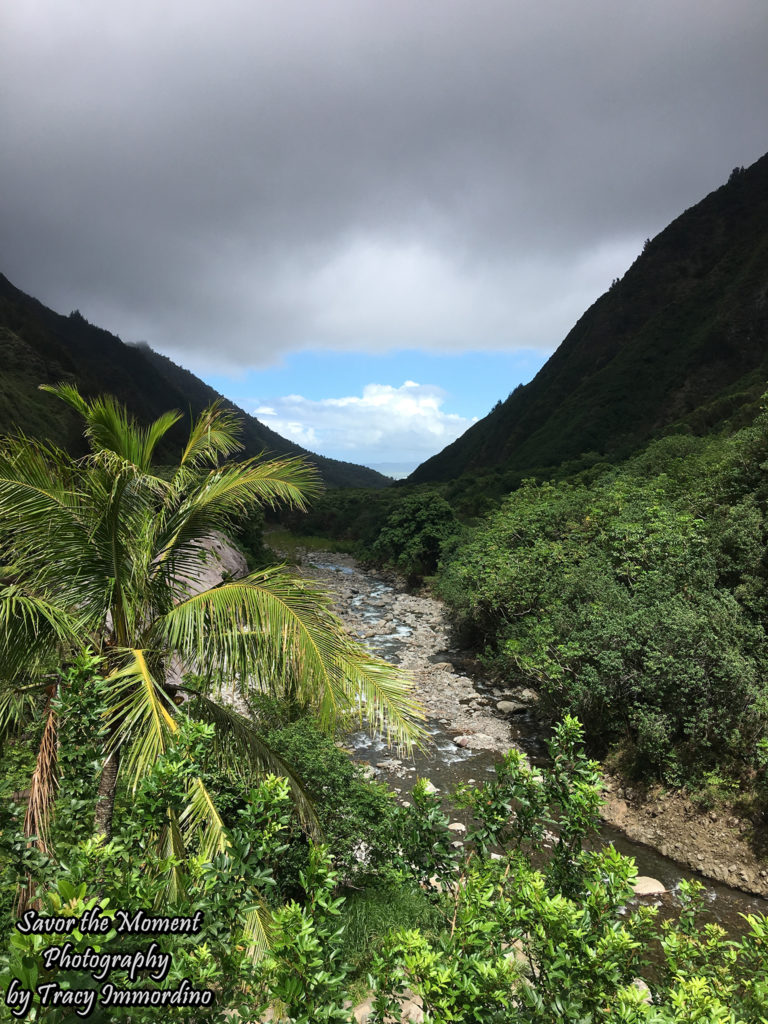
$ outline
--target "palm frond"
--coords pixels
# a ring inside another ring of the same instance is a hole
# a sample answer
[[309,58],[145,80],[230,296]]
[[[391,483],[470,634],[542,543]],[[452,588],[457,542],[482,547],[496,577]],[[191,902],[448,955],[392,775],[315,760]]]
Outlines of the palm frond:
[[76,387],[65,382],[54,386],[40,385],[41,389],[60,398],[82,415],[86,424],[85,433],[94,452],[106,450],[113,452],[143,470],[149,469],[156,446],[178,420],[182,418],[178,411],[167,411],[147,428],[139,427],[122,404],[109,395],[88,399],[82,397]]
[[77,494],[72,492],[77,473],[77,464],[67,452],[46,441],[29,438],[22,433],[15,436],[3,437],[0,441],[0,478],[13,480],[24,481],[42,490],[55,491],[63,502],[77,502]]
[[77,411],[81,415],[85,418],[88,414],[88,404],[75,385],[63,381],[55,385],[39,385],[39,390],[52,394],[64,401]]
[[384,736],[389,746],[397,746],[410,756],[414,746],[424,750],[429,741],[429,732],[418,723],[425,721],[425,715],[422,707],[413,695],[414,683],[392,665],[371,655],[359,645],[351,643],[343,655],[342,681],[347,698],[354,702],[354,716],[372,731]]
[[185,664],[220,677],[239,677],[241,686],[274,685],[300,687],[307,702],[316,697],[321,680],[333,669],[334,639],[329,631],[323,629],[321,617],[327,601],[322,594],[310,588],[278,566],[253,574],[240,580],[227,582],[187,598],[155,622],[158,641],[177,651]]
[[211,861],[218,853],[225,853],[230,844],[221,818],[209,793],[199,776],[191,781],[189,792],[189,802],[179,818],[180,826],[186,836],[200,834],[199,847],[201,856],[207,861]]
[[44,682],[32,685],[18,685],[5,681],[0,689],[0,741],[4,737],[20,730],[29,722],[35,718],[40,708],[40,696],[43,689],[48,685]]
[[340,622],[330,611],[330,599],[323,591],[277,567],[208,590],[182,601],[155,625],[165,643],[176,651],[189,669],[236,681],[242,693],[258,690],[276,692],[290,700],[318,708],[325,728],[332,729],[343,714],[352,711],[376,727],[383,727],[389,739],[407,748],[423,740],[425,734],[418,724],[424,715],[410,693],[414,685],[389,665],[372,656],[346,635]]
[[317,469],[300,457],[265,461],[258,459],[249,459],[234,465],[228,465],[209,474],[195,494],[191,496],[190,505],[202,506],[217,504],[230,511],[243,510],[253,504],[274,506],[285,503],[303,510],[307,507],[306,501],[320,492],[321,484]]
[[270,927],[271,923],[269,911],[265,903],[261,900],[253,905],[247,912],[243,925],[243,937],[246,944],[246,952],[253,962],[257,962],[263,958],[270,946]]
[[305,510],[310,499],[318,494],[321,488],[320,479],[316,469],[299,458],[264,461],[252,459],[215,468],[201,478],[196,474],[193,483],[187,478],[183,498],[173,507],[170,500],[157,521],[158,529],[156,544],[159,562],[163,562],[218,530],[227,530],[234,518],[248,513],[255,507],[284,505]]
[[48,664],[53,656],[63,648],[69,652],[82,647],[82,622],[79,617],[57,603],[24,590],[18,585],[14,584],[0,588],[0,675],[8,681],[22,673],[28,676],[32,675]]
[[[195,778],[190,785],[190,801],[178,821],[179,829],[176,838],[175,856],[178,856],[182,845],[190,834],[201,833],[199,852],[205,860],[210,861],[218,854],[225,854],[230,845],[223,824],[211,796],[200,778]],[[256,895],[256,901],[247,911],[243,925],[243,936],[248,954],[255,962],[263,957],[269,945],[269,911],[261,898]],[[172,825],[168,823],[165,854],[168,855],[168,840],[173,836]],[[179,881],[175,879],[169,885],[169,895],[173,892]]]
[[[227,457],[242,449],[242,444],[238,439],[240,427],[237,417],[231,412],[223,407],[221,402],[217,401],[202,412],[192,426],[187,444],[180,460],[180,468],[189,469],[196,469],[205,464],[215,464],[220,457]],[[183,479],[189,479],[184,472]]]
[[0,457],[0,517],[7,531],[5,557],[15,562],[16,576],[9,581],[24,580],[25,588],[61,607],[92,607],[98,604],[97,593],[104,594],[101,582],[107,574],[93,537],[98,521],[95,506],[100,495],[94,492],[93,474],[66,455],[48,447],[31,443],[27,438],[4,440]]
[[31,783],[24,824],[24,836],[29,838],[35,835],[39,849],[47,852],[47,837],[50,813],[52,808],[58,783],[56,771],[57,761],[57,717],[52,698],[54,694],[49,694],[46,722],[41,739]]
[[186,850],[178,818],[173,809],[169,807],[166,811],[166,816],[159,836],[158,845],[161,857],[169,861],[169,867],[163,892],[157,896],[157,906],[170,902],[175,902],[185,890],[185,877],[181,866],[186,857]]
[[165,436],[172,427],[184,417],[176,409],[163,414],[152,422],[143,433],[142,444],[141,461],[137,464],[146,470],[150,468],[157,445]]
[[122,668],[112,673],[108,678],[110,685],[109,697],[105,713],[109,726],[111,747],[122,746],[131,741],[128,747],[127,770],[132,777],[134,791],[141,777],[167,748],[170,737],[179,727],[175,719],[175,705],[149,670],[143,650],[133,649],[128,652],[130,659]]
[[48,465],[38,452],[38,458],[16,459],[6,451],[5,456],[0,462],[0,516],[5,527],[13,530],[13,550],[26,552],[43,542],[47,544],[53,541],[57,550],[65,550],[67,545],[81,547],[84,534],[84,524],[81,516],[82,494],[68,486],[61,478],[56,467]]

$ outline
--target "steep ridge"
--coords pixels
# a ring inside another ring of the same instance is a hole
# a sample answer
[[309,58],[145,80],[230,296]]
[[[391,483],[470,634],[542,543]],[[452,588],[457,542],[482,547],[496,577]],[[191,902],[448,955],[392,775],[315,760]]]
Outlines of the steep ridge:
[[[15,287],[0,273],[0,434],[20,430],[32,436],[52,438],[56,443],[76,452],[82,450],[81,430],[77,417],[59,402],[38,390],[39,384],[69,380],[77,383],[83,394],[109,393],[118,397],[141,422],[148,422],[172,407],[196,416],[205,406],[223,397],[193,374],[144,345],[128,345],[109,332],[91,324],[77,311],[63,317]],[[384,487],[390,483],[388,478],[368,468],[315,455],[285,439],[227,400],[222,402],[240,416],[245,455],[303,455],[317,465],[327,486]],[[181,421],[169,437],[175,449],[181,444],[189,426]]]
[[663,429],[707,430],[757,399],[768,377],[768,154],[747,169],[735,169],[727,183],[684,213],[647,244],[630,269],[583,315],[541,371],[441,453],[426,461],[408,478],[413,482],[441,481],[496,468],[523,473],[557,465],[590,452],[621,459]]

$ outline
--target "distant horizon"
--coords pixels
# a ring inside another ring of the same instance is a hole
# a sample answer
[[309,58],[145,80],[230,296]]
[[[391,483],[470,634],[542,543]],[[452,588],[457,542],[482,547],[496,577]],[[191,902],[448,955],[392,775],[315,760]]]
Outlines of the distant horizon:
[[394,481],[405,479],[417,468],[418,464],[393,462],[389,463],[369,464],[367,467],[393,479]]

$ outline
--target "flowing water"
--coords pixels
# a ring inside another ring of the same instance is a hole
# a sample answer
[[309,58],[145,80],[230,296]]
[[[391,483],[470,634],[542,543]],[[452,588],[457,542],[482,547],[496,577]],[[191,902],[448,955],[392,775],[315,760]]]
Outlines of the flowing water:
[[[405,800],[418,777],[428,778],[446,796],[459,783],[478,784],[491,777],[501,754],[492,750],[474,750],[457,746],[447,718],[432,716],[426,722],[432,742],[427,752],[416,751],[411,758],[395,756],[382,740],[360,731],[349,736],[347,742],[356,760],[371,765],[373,771]],[[418,605],[409,616],[410,623],[399,619],[391,599],[397,593],[390,585],[350,564],[326,556],[309,559],[319,576],[349,604],[348,611],[356,622],[368,626],[364,641],[377,654],[395,664],[403,662],[414,630],[413,623],[419,616]],[[635,859],[639,874],[657,878],[672,892],[682,879],[698,878],[705,885],[708,915],[734,935],[744,931],[741,914],[768,913],[768,900],[754,896],[704,878],[644,845],[630,840],[612,826],[602,825],[599,841],[613,844],[620,852]],[[515,745],[526,752],[533,763],[546,763],[547,747],[541,724],[533,714],[516,715],[512,723],[512,738]],[[498,696],[486,682],[472,678],[461,704],[485,697],[490,705]],[[423,654],[426,661],[444,664],[450,655],[444,648]],[[658,905],[670,910],[675,901],[673,893],[650,899]],[[454,822],[468,823],[466,816],[446,802],[445,807]],[[382,620],[382,606],[395,612]],[[420,599],[410,598],[411,605]]]

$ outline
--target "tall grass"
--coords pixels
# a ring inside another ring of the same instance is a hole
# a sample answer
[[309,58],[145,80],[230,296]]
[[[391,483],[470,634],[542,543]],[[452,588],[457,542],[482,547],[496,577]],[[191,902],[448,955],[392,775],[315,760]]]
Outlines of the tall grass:
[[441,917],[422,889],[415,885],[404,884],[399,880],[372,880],[362,891],[349,891],[341,913],[345,928],[342,944],[342,958],[353,967],[353,974],[358,977],[365,975],[371,964],[375,952],[380,949],[387,935],[395,930],[419,928],[426,935],[437,933],[442,923]]
[[309,551],[328,551],[336,553],[354,554],[355,545],[353,541],[334,540],[326,537],[307,535],[297,535],[283,528],[264,530],[264,541],[279,559],[284,559],[298,564],[303,554]]

